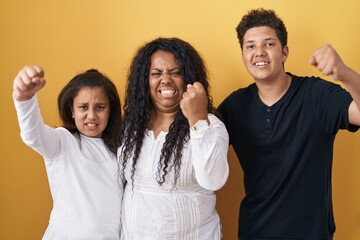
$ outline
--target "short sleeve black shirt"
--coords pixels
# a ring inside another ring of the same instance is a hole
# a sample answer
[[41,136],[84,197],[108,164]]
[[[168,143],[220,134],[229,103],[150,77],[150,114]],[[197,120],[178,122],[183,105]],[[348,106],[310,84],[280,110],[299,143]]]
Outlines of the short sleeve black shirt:
[[239,237],[243,240],[263,240],[267,239],[296,240],[313,240],[328,239],[335,230],[333,215],[331,187],[331,175],[334,138],[339,129],[358,130],[357,126],[349,124],[348,109],[352,99],[349,93],[339,85],[314,77],[299,77],[289,74],[293,77],[288,90],[280,100],[271,106],[267,106],[260,100],[256,84],[252,84],[247,87],[234,92],[224,100],[219,109],[230,136],[230,143],[234,148],[244,172],[244,182],[246,195],[241,204],[239,222]]

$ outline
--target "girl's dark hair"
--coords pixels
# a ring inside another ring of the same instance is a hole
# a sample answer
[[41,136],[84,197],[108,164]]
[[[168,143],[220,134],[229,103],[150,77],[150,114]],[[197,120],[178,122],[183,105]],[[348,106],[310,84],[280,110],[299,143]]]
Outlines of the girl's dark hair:
[[116,154],[120,143],[121,120],[121,105],[119,96],[116,87],[112,81],[95,69],[90,69],[85,72],[75,76],[61,91],[58,96],[58,108],[63,127],[75,135],[79,136],[79,132],[75,124],[75,121],[72,116],[73,101],[81,89],[86,87],[95,88],[102,88],[109,100],[110,106],[110,114],[107,126],[105,128],[101,138],[103,139],[105,144],[112,152]]
[[[199,82],[203,85],[208,97],[208,113],[216,113],[212,103],[212,99],[209,94],[209,86],[206,68],[204,62],[199,54],[189,43],[177,38],[157,38],[139,48],[132,61],[129,69],[127,81],[125,102],[124,107],[124,116],[121,134],[121,140],[122,150],[120,157],[122,172],[124,175],[124,170],[129,159],[133,158],[131,178],[134,180],[136,162],[139,156],[146,131],[149,124],[151,110],[154,108],[150,97],[149,80],[151,57],[156,51],[162,50],[173,54],[180,66],[181,70],[181,74],[184,81],[184,90],[188,84],[192,84],[195,82]],[[175,185],[179,176],[183,146],[189,140],[189,125],[181,110],[179,110],[176,115],[174,121],[171,125],[164,144],[162,148],[157,171],[156,179],[160,186],[165,182],[165,177],[170,170],[174,169],[174,179]]]
[[246,33],[250,28],[266,26],[271,28],[275,30],[277,36],[281,43],[282,47],[287,46],[287,31],[285,26],[283,22],[276,14],[273,10],[266,10],[262,8],[258,8],[260,9],[255,9],[251,10],[245,15],[243,17],[238,25],[236,29],[238,39],[240,43],[241,49],[243,48],[243,38]]

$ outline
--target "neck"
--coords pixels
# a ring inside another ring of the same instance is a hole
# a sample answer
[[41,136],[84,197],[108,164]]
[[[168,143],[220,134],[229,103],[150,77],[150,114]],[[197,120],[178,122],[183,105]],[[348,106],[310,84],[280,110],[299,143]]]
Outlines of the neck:
[[175,118],[176,114],[176,112],[171,113],[167,113],[159,112],[154,111],[151,116],[150,121],[148,128],[154,132],[155,137],[157,137],[161,131],[166,132],[168,132],[171,124],[172,124]]
[[284,96],[290,85],[291,81],[291,76],[290,76],[285,73],[284,74],[275,79],[271,81],[256,81],[256,84],[258,88],[258,92],[259,96],[263,103],[267,105],[267,106],[271,106],[274,104]]

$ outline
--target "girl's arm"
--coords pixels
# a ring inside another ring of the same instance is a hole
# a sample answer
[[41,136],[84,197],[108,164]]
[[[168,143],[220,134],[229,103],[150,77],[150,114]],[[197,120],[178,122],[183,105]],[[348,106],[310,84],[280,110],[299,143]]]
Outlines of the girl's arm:
[[60,141],[58,135],[54,129],[44,124],[37,101],[35,94],[45,85],[44,72],[40,66],[27,66],[22,69],[14,79],[13,88],[13,94],[14,102],[17,113],[21,133],[21,137],[25,144],[26,144],[32,148],[44,157],[49,158],[54,157],[60,149]]

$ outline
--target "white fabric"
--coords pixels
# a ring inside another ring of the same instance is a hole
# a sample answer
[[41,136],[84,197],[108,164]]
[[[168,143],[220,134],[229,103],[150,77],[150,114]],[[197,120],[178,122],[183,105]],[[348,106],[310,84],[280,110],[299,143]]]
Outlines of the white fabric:
[[106,146],[101,138],[91,138],[81,135],[80,140],[64,128],[52,128],[44,124],[41,116],[36,97],[26,101],[18,101],[14,100],[21,131],[21,136],[24,142],[44,157],[51,192],[53,200],[53,206],[48,227],[42,239],[61,240],[116,240],[120,238],[120,209],[122,197],[122,188],[118,182],[118,174],[116,156]]
[[122,213],[122,239],[131,240],[215,240],[221,239],[221,227],[219,217],[215,209],[216,197],[213,191],[220,189],[225,183],[228,177],[229,171],[227,159],[228,143],[228,134],[223,123],[213,115],[209,114],[210,126],[194,131],[190,131],[190,139],[184,147],[180,175],[175,189],[173,185],[173,172],[172,170],[161,188],[156,181],[156,175],[159,157],[167,133],[161,132],[155,140],[153,131],[148,131],[144,138],[143,146],[137,164],[133,183],[131,176],[132,160],[127,163],[125,175],[127,182],[124,193]]

